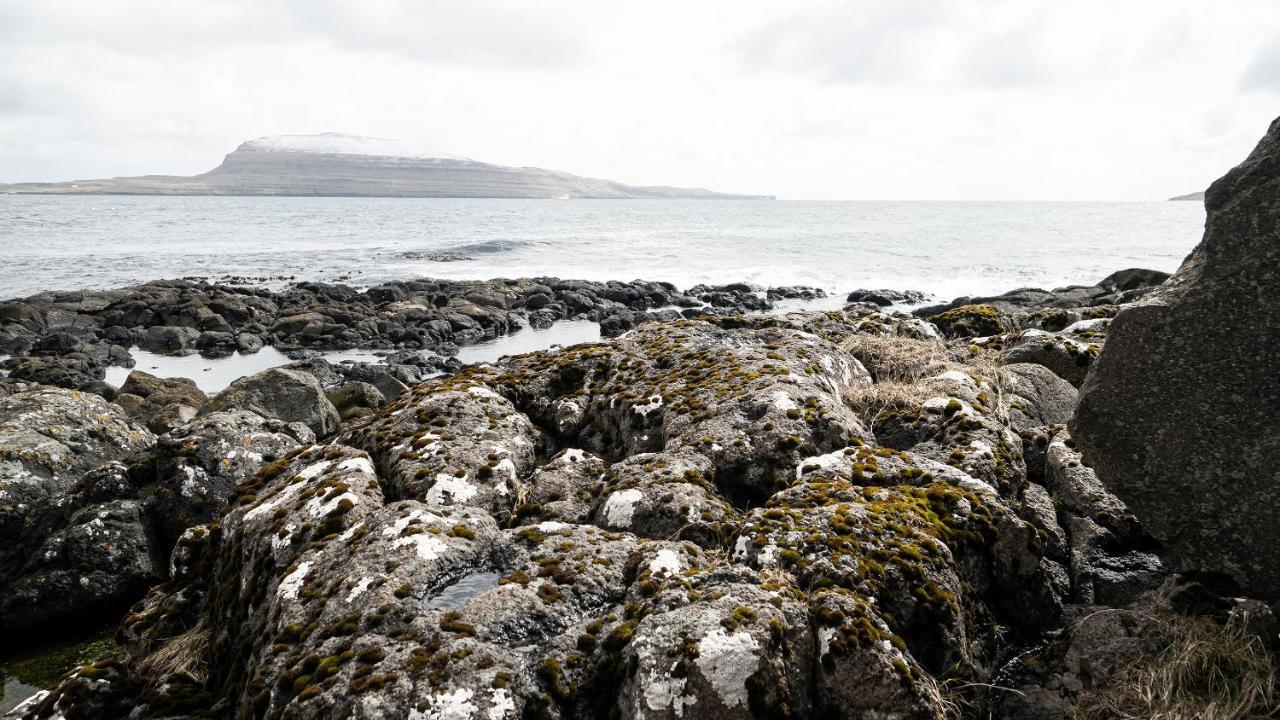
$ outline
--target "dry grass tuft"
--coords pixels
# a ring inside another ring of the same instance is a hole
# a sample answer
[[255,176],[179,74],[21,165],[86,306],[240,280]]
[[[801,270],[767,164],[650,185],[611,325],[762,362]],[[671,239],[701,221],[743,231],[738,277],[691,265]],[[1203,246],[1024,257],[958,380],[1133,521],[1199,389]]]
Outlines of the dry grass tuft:
[[847,336],[840,345],[861,362],[867,369],[877,383],[892,382],[911,383],[947,370],[952,364],[947,354],[946,346],[939,340],[920,340],[896,336],[882,336],[858,333]]
[[204,658],[209,648],[211,640],[211,633],[202,617],[197,624],[185,632],[165,641],[162,647],[145,658],[140,664],[140,669],[147,673],[162,676],[176,673],[185,676],[198,683],[203,683],[207,676]]
[[1236,622],[1223,625],[1208,619],[1171,616],[1159,620],[1166,648],[1157,656],[1140,659],[1123,671],[1106,687],[1097,689],[1082,696],[1076,708],[1076,720],[1148,719],[1153,720],[1239,720],[1280,717],[1280,700],[1276,693],[1276,663],[1257,636],[1247,632]]
[[921,380],[945,371],[954,366],[947,358],[945,346],[939,341],[918,340],[904,337],[855,334],[843,340],[840,345],[863,364],[872,376],[875,383],[847,399],[849,406],[873,431],[877,422],[888,415],[916,411],[922,403],[937,394],[936,389],[930,388]]

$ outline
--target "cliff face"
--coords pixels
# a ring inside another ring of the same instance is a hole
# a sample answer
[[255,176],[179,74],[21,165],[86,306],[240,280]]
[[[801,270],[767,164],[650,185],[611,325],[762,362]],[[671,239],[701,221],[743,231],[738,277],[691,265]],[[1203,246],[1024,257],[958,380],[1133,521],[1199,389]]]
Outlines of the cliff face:
[[241,144],[215,169],[195,177],[149,176],[71,182],[0,185],[0,192],[68,194],[243,195],[311,196],[529,198],[758,198],[763,196],[730,195],[699,189],[633,186],[538,168],[501,166],[437,152],[419,150],[391,141],[332,134],[309,136],[284,136],[261,138]]

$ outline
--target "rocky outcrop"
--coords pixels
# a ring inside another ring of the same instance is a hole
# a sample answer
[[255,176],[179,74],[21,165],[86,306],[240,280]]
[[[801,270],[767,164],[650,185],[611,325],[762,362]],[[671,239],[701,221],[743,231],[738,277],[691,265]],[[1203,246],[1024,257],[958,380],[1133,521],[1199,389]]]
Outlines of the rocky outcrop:
[[156,550],[145,527],[144,512],[123,465],[114,462],[133,458],[156,442],[153,434],[133,423],[116,407],[93,394],[41,387],[0,398],[0,632],[29,634],[57,621],[78,621],[87,613],[128,602],[163,573],[163,555]]
[[[916,320],[856,308],[847,312],[728,317],[645,324],[613,342],[524,355],[421,383],[345,427],[332,444],[288,453],[236,488],[220,521],[188,530],[175,545],[172,578],[136,607],[122,628],[123,656],[87,667],[23,709],[25,718],[79,713],[184,715],[201,709],[218,716],[584,717],[604,713],[626,718],[799,716],[941,718],[947,709],[934,679],[945,674],[981,684],[1017,638],[1054,624],[1070,591],[1069,552],[1052,559],[1046,533],[1021,508],[1026,479],[1022,442],[998,396],[1003,381],[982,367],[945,359],[894,404],[893,420],[882,425],[870,399],[888,378],[898,343],[938,343]],[[1028,417],[1054,417],[1057,400],[1050,382],[1031,396]],[[864,334],[884,341],[858,350],[882,379],[878,380],[844,343]]]
[[1108,341],[1081,390],[1080,405],[1072,421],[1072,434],[1104,484],[1131,508],[1150,533],[1173,548],[1182,567],[1228,574],[1248,591],[1272,599],[1280,598],[1280,548],[1273,540],[1280,489],[1280,438],[1275,413],[1280,404],[1280,321],[1280,298],[1275,291],[1280,281],[1280,124],[1278,120],[1244,163],[1213,184],[1206,195],[1207,220],[1204,238],[1171,279],[1136,305],[1122,310],[1110,326]]

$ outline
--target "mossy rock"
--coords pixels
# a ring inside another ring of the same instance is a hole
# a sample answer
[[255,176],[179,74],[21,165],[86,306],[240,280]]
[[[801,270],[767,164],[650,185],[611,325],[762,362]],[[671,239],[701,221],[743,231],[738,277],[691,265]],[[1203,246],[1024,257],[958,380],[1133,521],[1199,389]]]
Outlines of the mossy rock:
[[929,320],[948,338],[984,337],[1013,331],[1013,323],[1007,315],[992,305],[964,305],[931,316]]

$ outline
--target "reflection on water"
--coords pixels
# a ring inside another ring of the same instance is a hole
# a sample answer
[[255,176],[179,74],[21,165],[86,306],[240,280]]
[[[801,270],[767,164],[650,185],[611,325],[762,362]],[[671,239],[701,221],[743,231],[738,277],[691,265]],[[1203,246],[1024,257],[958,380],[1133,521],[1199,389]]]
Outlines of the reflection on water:
[[5,674],[0,669],[0,680],[4,680],[0,688],[0,715],[7,713],[16,707],[28,698],[40,691],[40,688],[25,684],[16,678]]
[[442,591],[426,601],[423,606],[425,610],[434,610],[438,609],[449,610],[461,608],[471,599],[498,586],[502,573],[477,571],[468,574],[446,587]]
[[554,345],[568,346],[590,342],[598,342],[602,340],[597,323],[587,320],[566,320],[555,323],[552,327],[544,329],[527,328],[516,333],[496,338],[460,348],[457,358],[465,363],[495,362],[501,356],[514,355],[546,349]]
[[[238,378],[291,363],[291,359],[275,348],[268,346],[253,354],[245,355],[237,353],[225,358],[209,359],[196,354],[183,356],[161,355],[137,348],[130,351],[136,362],[135,368],[111,367],[107,369],[105,381],[119,388],[134,368],[159,377],[179,377],[191,379],[206,393],[220,392]],[[465,363],[494,362],[500,357],[544,349],[556,344],[565,346],[600,340],[598,324],[585,320],[565,320],[545,329],[527,329],[462,348],[457,357]],[[353,349],[321,353],[324,359],[332,363],[347,361],[379,363],[383,361],[382,351]]]

